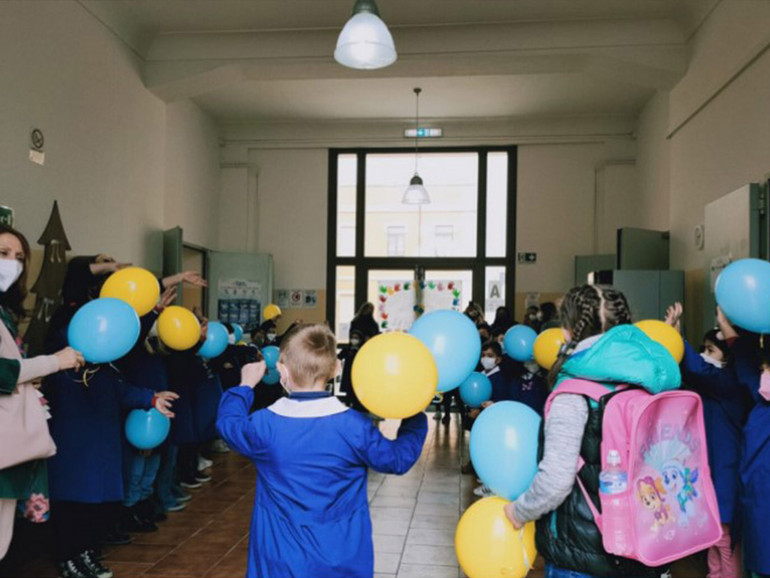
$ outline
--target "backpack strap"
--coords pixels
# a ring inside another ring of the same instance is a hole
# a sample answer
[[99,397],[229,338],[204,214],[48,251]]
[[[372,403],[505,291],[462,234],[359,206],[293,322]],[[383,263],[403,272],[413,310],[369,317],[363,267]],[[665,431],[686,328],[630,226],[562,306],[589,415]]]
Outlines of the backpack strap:
[[[544,414],[547,418],[552,403],[557,396],[563,394],[573,394],[582,396],[598,402],[606,395],[613,393],[600,384],[592,381],[580,379],[568,379],[560,383],[558,387],[549,396],[546,402]],[[578,475],[575,479],[593,516],[595,522],[600,532],[603,532],[603,526],[602,515],[598,510]],[[585,464],[583,458],[579,456],[578,461],[578,474],[582,469]],[[620,389],[625,386],[619,386]]]

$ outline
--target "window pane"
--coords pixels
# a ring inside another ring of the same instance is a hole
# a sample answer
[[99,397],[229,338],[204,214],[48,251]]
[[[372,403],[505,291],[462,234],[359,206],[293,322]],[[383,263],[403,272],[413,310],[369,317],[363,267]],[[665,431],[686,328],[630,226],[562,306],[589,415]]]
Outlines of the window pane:
[[487,202],[486,233],[486,252],[489,257],[506,257],[507,201],[508,173],[508,153],[488,153],[487,168]]
[[375,319],[383,331],[398,330],[406,331],[410,328],[415,318],[415,296],[413,283],[414,271],[408,270],[369,270],[368,278],[367,300],[375,305]]
[[505,282],[506,272],[504,266],[495,266],[491,267],[486,267],[485,284],[485,320],[491,325],[494,321],[497,308],[506,305],[505,300]]
[[423,290],[423,301],[425,313],[438,309],[451,309],[462,311],[469,301],[473,299],[472,289],[473,283],[473,272],[469,270],[427,270],[425,276],[426,286]]
[[344,257],[355,256],[356,206],[357,160],[356,155],[339,155],[338,160],[337,187],[337,256]]
[[[397,256],[417,257],[476,257],[478,177],[478,155],[474,153],[455,153],[423,154],[419,155],[419,171],[430,198],[430,203],[422,205],[402,204],[402,197],[415,171],[415,158],[413,153],[401,154],[371,154],[366,157],[366,177],[365,254],[370,257]],[[403,239],[395,238],[394,230],[403,230]]]
[[349,333],[350,323],[355,313],[355,268],[352,266],[336,266],[335,325],[335,332],[338,342],[347,343],[349,339]]

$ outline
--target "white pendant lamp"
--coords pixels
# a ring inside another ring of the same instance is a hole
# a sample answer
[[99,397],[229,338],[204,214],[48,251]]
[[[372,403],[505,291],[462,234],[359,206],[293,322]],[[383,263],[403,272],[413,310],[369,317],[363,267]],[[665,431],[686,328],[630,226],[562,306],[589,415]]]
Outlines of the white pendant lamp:
[[375,0],[356,0],[353,10],[352,16],[345,25],[339,35],[334,55],[336,61],[344,66],[356,69],[377,69],[389,66],[396,61],[397,55],[393,39],[391,34],[384,22],[380,19]]
[[413,88],[416,99],[415,143],[415,171],[414,175],[411,179],[409,185],[405,191],[402,200],[402,204],[415,205],[422,205],[431,203],[428,192],[423,183],[422,179],[418,174],[419,126],[419,98],[422,88]]

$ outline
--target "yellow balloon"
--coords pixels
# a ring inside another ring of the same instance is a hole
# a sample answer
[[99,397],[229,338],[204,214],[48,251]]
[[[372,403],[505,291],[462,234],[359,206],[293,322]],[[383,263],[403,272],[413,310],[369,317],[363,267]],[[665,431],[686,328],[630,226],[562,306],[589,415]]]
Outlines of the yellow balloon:
[[100,297],[110,297],[120,299],[131,305],[140,317],[145,315],[153,309],[158,301],[160,294],[160,286],[156,277],[150,272],[145,269],[137,267],[129,267],[115,272],[105,282],[100,293]]
[[546,370],[550,370],[557,358],[561,347],[566,341],[566,337],[562,328],[552,328],[546,330],[539,334],[534,343],[534,357],[536,362]]
[[385,333],[368,340],[355,357],[352,369],[351,379],[355,393],[363,405],[374,414],[384,418],[404,418],[409,417],[425,409],[436,395],[438,379],[438,371],[434,360],[428,348],[417,338],[405,333]]
[[199,342],[201,334],[201,327],[199,321],[191,311],[179,306],[169,306],[160,315],[157,322],[158,336],[165,345],[172,349],[180,351],[191,349]]
[[265,308],[263,313],[263,317],[266,321],[271,320],[277,317],[282,315],[282,311],[277,305],[273,304],[268,304]]
[[659,320],[643,320],[634,325],[641,330],[651,339],[664,346],[679,364],[684,356],[684,342],[682,337],[678,331],[671,326]]
[[509,501],[499,497],[491,497],[480,500],[469,507],[459,521],[455,536],[455,549],[460,565],[469,578],[524,578],[532,567],[537,555],[535,544],[535,524],[531,522],[521,530],[515,530],[504,513],[504,507]]

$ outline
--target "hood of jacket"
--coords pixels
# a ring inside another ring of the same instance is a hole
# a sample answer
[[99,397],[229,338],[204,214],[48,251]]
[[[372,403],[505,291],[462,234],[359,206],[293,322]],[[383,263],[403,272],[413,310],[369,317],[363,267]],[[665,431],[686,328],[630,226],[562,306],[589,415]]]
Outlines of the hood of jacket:
[[572,355],[564,364],[558,381],[570,378],[580,378],[602,383],[629,384],[642,386],[653,394],[669,390],[678,389],[681,385],[681,374],[679,366],[667,349],[647,336],[644,332],[632,325],[620,325],[609,330],[589,347]]

